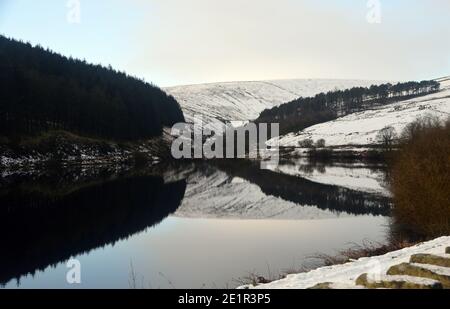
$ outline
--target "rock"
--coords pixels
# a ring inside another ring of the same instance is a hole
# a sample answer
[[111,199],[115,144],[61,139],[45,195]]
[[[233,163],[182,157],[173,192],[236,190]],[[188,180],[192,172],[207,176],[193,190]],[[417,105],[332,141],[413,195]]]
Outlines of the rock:
[[271,281],[261,276],[257,277],[257,283],[260,284],[266,284],[271,282]]
[[443,288],[442,284],[438,281],[430,279],[410,277],[411,276],[381,276],[375,279],[370,278],[368,274],[364,274],[356,279],[356,284],[371,289],[430,289],[441,289]]
[[449,289],[450,287],[450,269],[437,266],[431,266],[424,264],[414,264],[405,263],[393,266],[388,270],[387,275],[406,275],[410,276],[426,278],[436,280],[441,282],[444,288]]
[[307,289],[361,289],[364,287],[349,284],[345,283],[341,283],[325,282],[326,283],[321,283]]
[[427,264],[445,267],[450,267],[450,258],[449,258],[442,256],[435,255],[429,254],[417,254],[412,256],[411,257],[410,262],[413,263],[423,264]]
[[327,283],[321,283],[314,286],[308,289],[333,289],[333,283],[329,282],[325,282]]
[[450,247],[447,247],[445,252],[446,254],[450,254]]

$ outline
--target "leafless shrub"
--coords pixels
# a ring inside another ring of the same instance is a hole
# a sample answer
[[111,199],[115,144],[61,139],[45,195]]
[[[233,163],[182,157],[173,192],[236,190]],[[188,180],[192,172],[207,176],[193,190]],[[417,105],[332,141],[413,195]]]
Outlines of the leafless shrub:
[[427,117],[418,120],[408,126],[402,134],[403,140],[401,150],[395,155],[391,176],[391,187],[394,197],[394,205],[393,213],[395,222],[406,230],[416,233],[425,237],[432,237],[450,234],[450,121],[443,123],[434,117]]
[[411,123],[407,125],[400,135],[400,139],[403,143],[407,143],[414,140],[425,131],[430,129],[442,127],[444,125],[442,121],[437,117],[429,114],[424,116],[417,119]]

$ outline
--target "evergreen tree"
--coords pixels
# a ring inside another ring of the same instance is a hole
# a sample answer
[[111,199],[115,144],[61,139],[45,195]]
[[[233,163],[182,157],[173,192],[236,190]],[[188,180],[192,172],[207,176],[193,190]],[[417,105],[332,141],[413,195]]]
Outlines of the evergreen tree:
[[182,110],[174,98],[153,85],[115,70],[110,67],[106,68],[99,65],[91,65],[79,60],[62,56],[38,46],[34,47],[29,44],[0,36],[0,135],[9,135],[32,134],[49,130],[65,130],[84,135],[121,140],[131,140],[144,139],[160,135],[164,126],[171,126],[176,123],[185,121]]

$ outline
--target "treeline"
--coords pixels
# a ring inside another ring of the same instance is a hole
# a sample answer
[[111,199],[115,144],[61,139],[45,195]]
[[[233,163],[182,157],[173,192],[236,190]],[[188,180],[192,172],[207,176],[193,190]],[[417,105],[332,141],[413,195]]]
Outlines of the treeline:
[[179,105],[173,97],[169,96],[160,89],[143,81],[112,69],[59,55],[47,49],[0,36],[0,135],[6,136],[36,133],[49,130],[65,130],[85,135],[110,139],[127,140],[143,139],[160,135],[164,126],[171,126],[175,123],[184,121],[184,116]]
[[286,134],[292,132],[297,132],[311,126],[338,118],[349,114],[396,101],[415,97],[435,92],[440,89],[440,84],[436,81],[424,81],[420,82],[409,82],[394,84],[373,85],[370,87],[355,87],[350,89],[344,90],[331,91],[327,93],[321,93],[313,97],[301,98],[295,100],[277,107],[263,111],[256,122],[261,123],[280,123],[280,134]]

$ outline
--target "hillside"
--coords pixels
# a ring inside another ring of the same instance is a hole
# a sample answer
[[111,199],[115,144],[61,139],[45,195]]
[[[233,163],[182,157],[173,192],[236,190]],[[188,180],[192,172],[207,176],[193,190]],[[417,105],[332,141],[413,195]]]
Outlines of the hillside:
[[215,128],[219,128],[222,122],[231,121],[243,122],[256,119],[263,110],[276,106],[303,96],[312,96],[318,93],[338,89],[345,89],[358,86],[368,86],[381,83],[376,81],[350,80],[316,79],[293,79],[291,80],[259,81],[237,82],[218,83],[180,86],[165,88],[164,90],[176,98],[184,112],[187,122],[193,122],[194,115],[202,115],[205,124],[210,124]]
[[391,103],[419,97],[438,92],[440,86],[439,82],[433,81],[422,81],[420,82],[403,82],[394,84],[388,83],[366,87],[356,87],[344,90],[336,90],[320,93],[312,97],[302,97],[273,108],[269,109],[263,111],[256,121],[258,123],[271,123],[278,122],[280,125],[280,134],[282,135],[299,131],[318,124],[334,120],[353,113],[369,110],[387,105]]
[[[430,115],[438,117],[444,120],[450,116],[450,78],[443,78],[437,80],[441,85],[441,89],[439,92],[411,99],[401,101],[359,112],[353,113],[337,119],[312,126],[300,132],[287,134],[279,138],[280,147],[298,147],[300,142],[307,139],[312,139],[316,141],[320,139],[325,139],[327,146],[344,146],[355,145],[360,146],[377,144],[377,133],[386,126],[393,126],[398,134],[410,123],[419,117]],[[279,139],[275,139],[267,143],[272,144]]]
[[142,160],[156,161],[169,155],[169,142],[163,129],[184,120],[183,112],[175,99],[157,87],[118,71],[60,55],[47,49],[0,36],[0,167],[24,166],[52,162],[77,163],[116,163],[130,161],[138,154]]
[[171,127],[174,123],[185,121],[177,101],[158,88],[143,81],[112,69],[59,55],[47,49],[0,36],[0,137],[22,137],[52,130],[62,130],[86,137],[104,138],[124,141],[144,139],[160,136],[165,126]]

